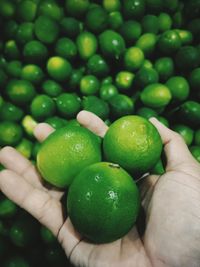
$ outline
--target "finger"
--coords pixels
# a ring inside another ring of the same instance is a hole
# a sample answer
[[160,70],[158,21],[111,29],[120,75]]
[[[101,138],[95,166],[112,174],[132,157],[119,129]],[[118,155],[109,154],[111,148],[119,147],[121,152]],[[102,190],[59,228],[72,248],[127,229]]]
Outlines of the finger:
[[33,187],[29,182],[23,179],[17,174],[10,170],[4,170],[0,172],[0,189],[7,197],[34,216],[37,220],[47,227],[53,232],[56,237],[64,221],[62,210],[61,203],[53,198],[46,192]]
[[48,124],[46,123],[40,123],[35,127],[34,131],[34,135],[38,140],[40,142],[44,141],[54,130],[55,132],[55,129]]
[[80,112],[79,112],[77,116],[77,119],[80,124],[86,128],[87,128],[91,131],[97,135],[101,137],[105,137],[104,136],[108,129],[108,127],[99,117],[92,113],[84,110]]
[[176,169],[176,165],[177,166],[183,163],[190,161],[194,162],[194,159],[191,154],[186,144],[180,134],[177,133],[171,130],[165,126],[155,118],[150,118],[150,122],[156,127],[161,137],[162,141],[164,145],[164,148],[167,159],[167,165],[166,170],[169,170]]
[[37,172],[35,166],[27,159],[20,153],[15,149],[12,147],[7,146],[0,150],[0,163],[6,168],[16,173],[21,176],[22,176],[27,180],[34,186],[41,188],[43,187],[41,182],[41,178]]

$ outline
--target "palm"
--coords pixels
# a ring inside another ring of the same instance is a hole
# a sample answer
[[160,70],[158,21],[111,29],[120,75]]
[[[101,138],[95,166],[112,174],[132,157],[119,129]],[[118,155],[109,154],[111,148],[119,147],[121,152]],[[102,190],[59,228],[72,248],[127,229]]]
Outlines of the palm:
[[[195,266],[199,266],[200,225],[198,221],[200,217],[199,205],[200,199],[200,182],[199,178],[200,170],[199,166],[189,153],[179,137],[177,142],[181,143],[177,154],[173,154],[174,140],[170,140],[170,133],[159,124],[157,126],[163,140],[168,158],[167,173],[160,177],[153,175],[146,177],[138,183],[140,187],[142,199],[142,205],[146,214],[145,230],[143,235],[139,236],[136,226],[123,238],[112,243],[98,245],[92,244],[83,239],[74,229],[69,219],[65,218],[60,200],[64,192],[58,190],[46,187],[43,183],[35,168],[12,148],[4,148],[0,154],[0,161],[8,169],[1,172],[0,179],[0,188],[6,195],[37,218],[40,222],[46,226],[57,236],[67,255],[76,266],[94,267],[107,266],[141,267],[154,266],[191,266],[191,258]],[[107,129],[103,122],[90,114],[86,113],[78,118],[83,125],[102,137]],[[48,125],[41,124],[36,131],[37,138],[41,141],[47,137],[52,130]],[[19,163],[13,166],[13,162]],[[13,190],[18,187],[21,190]],[[181,156],[179,161],[179,152]]]

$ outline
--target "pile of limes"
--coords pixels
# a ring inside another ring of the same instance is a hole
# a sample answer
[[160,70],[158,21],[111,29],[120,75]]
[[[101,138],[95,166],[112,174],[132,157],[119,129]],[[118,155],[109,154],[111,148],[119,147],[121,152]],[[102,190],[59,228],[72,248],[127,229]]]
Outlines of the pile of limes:
[[[78,127],[77,134],[82,131],[76,119],[77,113],[83,109],[93,112],[103,119],[107,125],[111,125],[110,129],[106,135],[103,143],[105,160],[123,167],[133,176],[146,171],[143,165],[134,169],[129,155],[121,160],[120,153],[109,154],[113,149],[116,153],[120,143],[113,144],[109,142],[109,137],[117,126],[120,130],[117,136],[127,148],[129,140],[123,140],[123,129],[120,125],[120,120],[123,116],[138,115],[146,119],[155,116],[163,123],[181,134],[195,158],[200,162],[200,3],[196,0],[111,0],[96,1],[82,0],[0,0],[0,24],[1,28],[0,53],[0,147],[10,145],[14,147],[26,157],[35,163],[41,144],[37,142],[33,136],[33,129],[38,122],[45,121],[57,130]],[[55,265],[64,266],[62,253],[55,240],[45,242],[51,240],[51,234],[45,229],[40,234],[39,225],[35,228],[39,239],[43,240],[41,248],[31,247],[22,239],[31,238],[31,233],[23,227],[13,222],[23,222],[28,215],[22,211],[0,192],[0,258],[3,266],[12,266],[13,262],[18,266],[24,266],[41,265],[41,260],[46,254],[43,266]],[[144,162],[150,166],[152,173],[163,173],[165,167],[157,156],[158,166],[153,166],[156,162],[148,162],[148,157]],[[152,132],[150,128],[145,126],[140,128],[136,127],[136,134]],[[99,150],[99,141],[93,137],[95,145],[92,149]],[[11,258],[6,251],[17,251]],[[151,151],[152,155],[160,155],[160,151]],[[155,135],[153,142],[159,142]],[[108,167],[118,171],[116,167]],[[144,145],[144,151],[149,147]],[[137,151],[134,157],[138,156]]]

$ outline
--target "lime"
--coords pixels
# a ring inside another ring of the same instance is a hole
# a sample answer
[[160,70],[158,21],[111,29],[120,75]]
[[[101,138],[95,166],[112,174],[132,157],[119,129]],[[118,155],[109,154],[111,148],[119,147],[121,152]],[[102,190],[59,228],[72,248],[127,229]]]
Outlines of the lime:
[[161,116],[159,116],[157,117],[159,121],[167,127],[169,128],[170,124],[169,126],[169,122],[165,117]]
[[113,97],[114,95],[118,94],[118,90],[117,89],[113,84],[105,84],[101,86],[100,89],[100,98],[106,101],[107,101]]
[[77,36],[80,32],[80,22],[76,19],[72,17],[65,17],[61,20],[60,24],[60,28],[62,33],[67,36],[71,38],[73,38],[77,37]]
[[103,6],[106,11],[110,13],[110,12],[119,11],[121,8],[121,4],[120,0],[103,0]]
[[45,226],[41,226],[40,230],[40,234],[43,242],[46,244],[51,244],[56,242],[56,239],[52,232],[47,228]]
[[144,61],[144,54],[142,50],[138,47],[131,47],[127,49],[124,55],[124,64],[126,69],[131,71],[135,71],[139,69],[142,65]]
[[33,132],[35,128],[37,125],[37,121],[30,115],[25,115],[21,123],[24,130],[28,135],[28,136],[33,137]]
[[194,144],[200,146],[200,129],[199,129],[195,131],[194,140]]
[[108,24],[110,28],[114,30],[118,30],[120,27],[121,26],[123,25],[123,19],[122,14],[118,11],[114,11],[110,13],[108,19]]
[[42,144],[37,156],[37,165],[40,172],[42,176],[45,180],[58,187],[65,187],[71,184],[73,179],[82,169],[91,164],[101,161],[101,155],[100,144],[97,137],[91,132],[85,128],[74,126],[67,126],[53,132]]
[[15,148],[15,149],[19,152],[25,157],[29,159],[30,159],[32,153],[33,143],[29,140],[27,138],[23,138],[20,142]]
[[115,81],[117,88],[123,91],[124,90],[130,89],[133,83],[135,76],[132,72],[126,71],[122,71],[118,72],[115,78]]
[[102,77],[106,76],[109,72],[110,68],[108,64],[102,56],[98,54],[94,54],[96,55],[91,56],[88,61],[87,64],[87,68],[90,73],[98,77]]
[[49,58],[47,64],[47,71],[51,78],[55,79],[55,80],[60,82],[64,81],[68,79],[71,73],[72,69],[72,67],[69,61],[63,58],[58,56],[54,56]]
[[43,82],[41,88],[42,86],[42,90],[44,94],[46,94],[51,97],[56,97],[62,93],[63,89],[61,85],[57,82],[53,80],[47,80]]
[[157,40],[157,36],[153,33],[146,33],[142,34],[138,40],[137,39],[136,46],[140,48],[146,56],[149,56],[155,49]]
[[145,15],[142,19],[142,25],[143,33],[152,33],[157,34],[159,29],[159,21],[157,16],[153,15]]
[[85,75],[87,76],[83,76],[80,82],[80,92],[84,95],[92,95],[96,94],[99,90],[100,86],[100,82],[99,81],[96,77],[97,76],[91,75]]
[[20,1],[17,5],[17,16],[19,20],[24,21],[33,21],[35,18],[37,11],[37,4],[30,0],[22,0],[24,1]]
[[64,37],[59,39],[58,39],[56,43],[55,49],[56,55],[60,56],[61,57],[65,58],[69,60],[74,59],[77,54],[77,48],[75,44],[71,39]]
[[81,108],[81,104],[79,99],[77,95],[70,93],[63,93],[57,97],[56,102],[57,109],[60,115],[67,118],[74,118],[78,112],[79,112]]
[[198,67],[200,62],[200,53],[196,47],[190,45],[188,46],[184,46],[180,48],[175,57],[175,62],[178,68],[182,70],[191,70]]
[[172,95],[172,98],[175,100],[179,101],[183,101],[187,99],[189,95],[190,89],[189,84],[185,78],[181,76],[172,76],[166,83],[166,85],[169,89]]
[[38,65],[32,64],[27,64],[29,65],[25,65],[22,69],[21,74],[21,78],[25,80],[27,80],[33,83],[34,84],[39,84],[42,80],[44,78],[44,74],[42,70]]
[[47,16],[41,15],[36,20],[34,26],[34,31],[37,38],[42,42],[48,44],[54,43],[57,38],[58,38],[59,32],[59,28],[57,22],[53,19]]
[[19,59],[20,55],[20,50],[18,45],[15,40],[9,40],[5,42],[4,48],[4,52],[5,58],[11,60],[15,60]]
[[39,41],[35,40],[32,41],[28,42],[27,42],[24,47],[23,50],[23,55],[26,61],[32,63],[40,63],[47,59],[48,54],[48,50],[46,46]]
[[55,2],[57,1],[51,0],[42,0],[44,1],[40,1],[38,9],[38,15],[44,15],[49,17],[58,21],[60,21],[61,18],[62,20],[63,14],[63,9]]
[[137,218],[140,206],[140,201],[138,189],[131,176],[118,165],[106,162],[102,162],[100,163],[92,164],[86,168],[75,177],[70,187],[67,200],[67,208],[69,216],[75,228],[86,238],[95,243],[104,243],[111,242],[122,237],[127,234],[134,224]]
[[13,60],[13,61],[8,62],[6,66],[6,72],[10,77],[15,78],[20,78],[21,76],[22,67],[22,63],[21,62],[17,60]]
[[109,84],[113,83],[113,77],[112,76],[109,76],[105,77],[103,80],[102,78],[101,85]]
[[8,82],[6,89],[7,94],[10,100],[14,103],[21,105],[29,103],[34,97],[36,93],[34,86],[29,81],[23,80],[15,80],[13,79]]
[[163,8],[163,1],[161,0],[146,0],[145,2],[146,4],[146,8],[150,14],[156,14],[160,13]]
[[89,7],[89,0],[66,0],[65,3],[66,9],[68,14],[74,17],[80,17],[84,15],[88,9]]
[[107,102],[100,98],[96,96],[86,96],[88,97],[84,97],[82,101],[82,105],[83,109],[91,112],[95,114],[100,117],[100,118],[104,120],[108,118],[109,114],[109,107]]
[[179,35],[181,39],[182,45],[187,45],[191,44],[193,40],[193,36],[191,32],[183,29],[176,29],[176,31]]
[[9,102],[3,102],[2,106],[0,108],[0,119],[3,120],[8,121],[12,121],[16,122],[21,120],[24,114],[23,110],[15,105]]
[[34,118],[39,121],[42,121],[47,118],[51,116],[55,113],[55,104],[52,98],[46,95],[44,95],[40,94],[42,95],[37,95],[33,100],[30,107],[31,113]]
[[155,83],[157,83],[159,79],[158,72],[153,68],[147,68],[143,67],[137,72],[134,81],[135,85],[142,89],[148,85]]
[[109,103],[111,112],[111,116],[115,117],[113,118],[118,118],[125,115],[133,114],[134,110],[134,103],[132,99],[128,96],[124,94],[116,94],[111,98],[109,99]]
[[200,162],[200,146],[192,146],[191,145],[190,150],[195,159],[199,162]]
[[182,124],[177,124],[172,127],[174,131],[178,132],[183,138],[186,144],[189,146],[192,144],[194,136],[194,132],[193,129],[192,129],[186,125]]
[[145,87],[140,96],[141,100],[146,106],[154,108],[159,108],[164,107],[170,103],[172,96],[170,91],[168,87],[163,84],[157,83],[154,84],[151,84]]
[[62,128],[62,127],[67,125],[68,123],[67,121],[57,116],[52,116],[54,117],[50,117],[45,120],[45,122],[52,126],[54,129],[58,129]]
[[170,15],[166,13],[163,13],[163,12],[159,14],[158,19],[158,24],[159,30],[160,32],[164,32],[171,29],[172,25],[172,19]]
[[81,69],[72,69],[72,70],[68,83],[69,88],[72,90],[74,90],[78,88],[80,84],[80,82],[83,76],[83,73]]
[[144,173],[152,168],[156,164],[160,157],[162,149],[162,142],[159,134],[155,127],[146,119],[135,115],[130,116],[125,116],[115,121],[109,128],[104,138],[103,143],[103,149],[106,159],[110,161],[118,164],[128,171],[134,174],[140,174]]
[[19,43],[24,44],[34,39],[34,24],[31,22],[23,22],[25,23],[21,23],[18,28],[16,34],[16,38]]
[[13,217],[16,213],[17,212],[17,208],[16,204],[9,199],[7,198],[5,198],[0,200],[0,218],[9,218]]
[[196,68],[190,73],[189,78],[189,82],[192,89],[192,90],[200,92],[200,67],[198,68]]
[[154,66],[155,70],[158,72],[160,80],[163,81],[165,81],[171,77],[174,73],[174,68],[175,70],[173,59],[169,57],[161,57],[156,60]]
[[4,121],[3,120],[0,124],[0,144],[1,146],[5,146],[8,145],[13,146],[17,144],[21,141],[22,137],[23,134],[22,129],[20,125],[14,122]]
[[10,18],[14,15],[16,7],[15,8],[15,3],[13,3],[13,2],[9,0],[10,1],[6,0],[1,0],[1,4],[0,15],[4,17],[5,18]]
[[165,170],[161,159],[159,159],[155,166],[150,170],[150,172],[151,174],[162,175],[165,173]]
[[122,35],[127,44],[133,45],[133,42],[137,41],[140,36],[142,32],[142,28],[140,23],[134,20],[128,20],[123,23],[119,29],[120,34]]
[[86,12],[86,17],[85,22],[86,26],[90,31],[95,33],[99,33],[103,31],[107,28],[108,22],[108,15],[106,11],[100,6],[99,6],[89,9],[87,13]]
[[[5,26],[4,31],[6,33],[6,37],[9,38],[13,38],[13,36],[15,36],[17,32],[19,26],[17,22],[14,20],[11,19],[9,20],[6,22],[5,21],[4,28]],[[2,0],[1,3],[2,5]]]
[[143,0],[124,0],[123,3],[123,13],[126,18],[132,18],[137,19],[141,18],[144,14],[145,10],[145,1]]
[[152,117],[158,117],[158,115],[156,111],[150,108],[146,107],[142,107],[137,110],[137,115],[138,115],[147,119],[150,119]]
[[161,52],[166,55],[170,55],[177,51],[181,46],[182,42],[181,43],[181,39],[178,33],[174,30],[168,30],[164,32],[163,32],[160,37],[158,41],[158,47]]
[[113,58],[118,60],[125,50],[125,43],[123,37],[118,33],[112,30],[106,30],[99,35],[99,42],[100,48],[103,54],[108,57]]
[[200,104],[198,102],[190,100],[189,100],[185,102],[180,106],[179,112],[178,110],[179,118],[180,120],[184,120],[185,122],[186,123],[191,125],[192,126],[200,125]]
[[81,59],[86,60],[90,58],[90,57],[96,53],[97,47],[97,41],[96,36],[92,33],[88,31],[84,31],[77,36],[76,43],[79,54],[81,58]]

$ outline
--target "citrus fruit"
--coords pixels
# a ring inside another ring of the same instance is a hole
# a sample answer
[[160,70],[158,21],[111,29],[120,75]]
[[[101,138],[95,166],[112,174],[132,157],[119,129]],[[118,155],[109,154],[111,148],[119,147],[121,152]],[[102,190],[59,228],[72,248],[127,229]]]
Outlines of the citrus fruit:
[[138,22],[134,20],[127,20],[129,21],[125,21],[121,26],[119,30],[120,33],[123,37],[127,44],[131,44],[137,40],[140,36],[142,32],[142,28],[139,22]]
[[113,96],[118,94],[118,91],[116,87],[112,84],[105,84],[101,86],[100,89],[100,98],[106,101],[107,101],[113,97]]
[[87,76],[83,76],[80,82],[80,92],[84,95],[92,95],[96,94],[99,90],[100,85],[99,80],[95,77],[97,76],[91,75],[85,75]]
[[90,58],[90,57],[96,53],[97,47],[97,41],[96,36],[92,33],[88,31],[83,31],[85,32],[82,32],[77,36],[76,43],[79,54],[81,58],[81,59],[86,60]]
[[69,186],[74,177],[84,168],[89,165],[97,162],[101,161],[101,155],[100,144],[98,139],[93,133],[86,129],[81,127],[71,126],[67,126],[53,132],[42,144],[37,156],[37,165],[40,172],[43,178],[50,183],[58,187],[65,187]]
[[175,57],[175,62],[177,66],[180,70],[191,70],[198,67],[200,62],[200,53],[196,47],[189,45],[188,46],[184,46],[179,49]]
[[158,108],[165,107],[170,101],[172,97],[171,93],[167,86],[166,86],[163,84],[157,83],[153,83],[155,84],[151,84],[145,87],[140,96],[141,100],[146,106],[154,108]]
[[86,22],[86,27],[91,31],[95,33],[99,33],[106,29],[108,25],[108,15],[106,11],[100,6],[99,6],[89,9],[86,15],[85,24]]
[[162,149],[162,142],[159,134],[155,127],[146,119],[136,115],[130,116],[125,116],[115,121],[109,128],[104,138],[103,143],[103,149],[105,156],[107,160],[118,164],[128,171],[134,174],[135,173],[139,174],[144,173],[152,168],[156,163],[160,157]]
[[159,75],[160,81],[165,81],[170,78],[173,74],[175,69],[173,59],[169,57],[161,57],[156,60],[154,66],[155,70],[157,71]]
[[172,76],[166,83],[166,85],[169,89],[172,95],[172,97],[174,100],[183,101],[187,99],[189,95],[190,89],[189,84],[185,78],[181,76]]
[[192,146],[191,145],[190,150],[195,159],[200,163],[200,146]]
[[123,91],[125,91],[131,87],[134,79],[135,77],[135,76],[132,72],[126,71],[121,71],[119,72],[118,72],[115,78],[115,81],[117,88]]
[[74,58],[76,56],[77,52],[77,48],[75,44],[71,39],[64,37],[59,39],[58,39],[56,43],[55,50],[56,54],[61,57],[65,58],[69,60]]
[[68,93],[63,93],[57,97],[56,102],[57,109],[60,115],[67,118],[71,118],[75,117],[78,112],[80,111],[81,105],[80,101],[77,95],[76,94]]
[[172,30],[166,30],[168,31],[163,32],[160,37],[158,41],[158,47],[163,54],[167,55],[171,54],[177,51],[181,46],[181,39],[179,35],[176,31]]
[[157,40],[157,36],[153,33],[145,33],[143,34],[139,37],[139,38],[136,43],[136,46],[141,49],[146,56],[148,56],[154,52],[156,45]]
[[123,19],[122,14],[118,11],[114,11],[110,13],[109,12],[108,23],[109,27],[114,30],[118,30],[120,27],[121,26],[123,25]]
[[124,236],[131,229],[135,222],[139,211],[140,206],[139,193],[137,187],[132,178],[126,171],[122,169],[119,165],[107,162],[102,162],[94,164],[87,167],[75,177],[69,189],[67,204],[68,213],[74,227],[86,238],[95,243],[105,243],[114,241]]
[[94,54],[96,55],[91,56],[88,61],[87,63],[87,67],[90,73],[97,76],[98,77],[103,77],[109,73],[109,67],[107,63],[104,58],[100,55],[98,54]]
[[10,145],[11,146],[18,144],[21,141],[23,134],[21,126],[14,122],[6,121],[2,121],[0,124],[0,146]]
[[127,1],[123,1],[123,13],[125,17],[130,18],[138,19],[142,17],[144,15],[145,9],[145,1],[143,0],[125,0]]
[[188,127],[187,125],[181,124],[177,124],[173,126],[173,130],[179,133],[183,138],[185,142],[188,146],[192,144],[194,136],[194,132],[192,128]]
[[127,70],[131,71],[135,71],[139,69],[142,65],[144,61],[144,54],[142,50],[138,47],[131,47],[127,49],[124,56],[124,64]]
[[128,96],[124,94],[117,94],[110,98],[109,101],[109,105],[111,110],[111,114],[113,117],[114,118],[119,118],[119,117],[131,114],[133,114],[134,110],[134,103],[132,99]]

